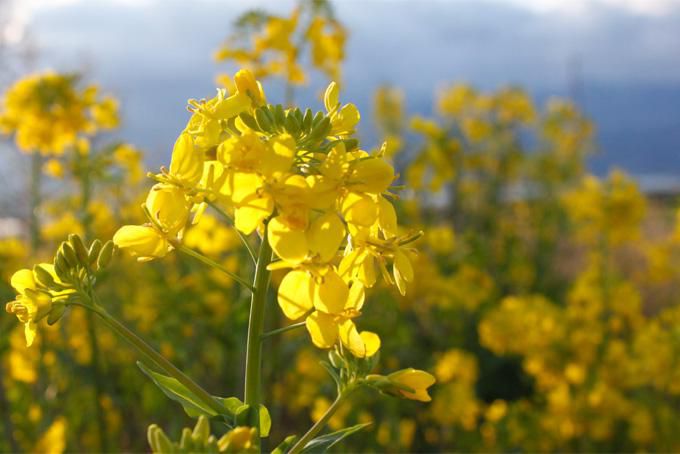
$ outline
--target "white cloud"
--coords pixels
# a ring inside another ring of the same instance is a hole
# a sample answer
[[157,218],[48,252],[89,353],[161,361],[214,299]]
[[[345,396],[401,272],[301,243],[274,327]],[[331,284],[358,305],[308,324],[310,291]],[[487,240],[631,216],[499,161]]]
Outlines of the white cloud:
[[680,9],[680,0],[500,0],[538,13],[557,13],[573,15],[580,15],[587,14],[593,7],[602,6],[613,9],[619,9],[630,13],[649,16],[661,16],[667,14],[676,9]]

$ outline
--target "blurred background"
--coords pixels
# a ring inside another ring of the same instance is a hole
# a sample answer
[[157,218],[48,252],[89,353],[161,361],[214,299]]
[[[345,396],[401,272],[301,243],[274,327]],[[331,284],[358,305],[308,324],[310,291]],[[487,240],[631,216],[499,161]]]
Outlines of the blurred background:
[[[42,197],[31,197],[31,159],[9,138],[1,144],[0,253],[5,300],[13,298],[7,282],[14,270],[49,255],[50,247],[74,230],[107,240],[118,225],[133,220],[147,183],[139,175],[169,162],[173,142],[188,120],[186,100],[212,97],[226,75],[244,66],[258,68],[270,102],[322,109],[320,96],[331,78],[341,81],[343,102],[354,102],[362,113],[359,135],[366,150],[385,142],[406,187],[398,209],[409,228],[423,228],[416,287],[405,299],[385,288],[375,290],[365,326],[384,335],[382,363],[390,369],[408,365],[432,371],[439,379],[430,405],[380,400],[366,394],[334,424],[371,421],[374,428],[347,441],[344,449],[389,452],[551,450],[680,450],[680,231],[676,224],[680,175],[680,0],[584,0],[316,1],[4,0],[0,2],[0,46],[3,92],[21,77],[46,70],[79,74],[82,85],[97,83],[100,92],[118,99],[118,125],[88,139],[92,156],[108,156],[94,174],[102,183],[83,205],[78,169],[67,154],[43,155]],[[174,434],[191,422],[140,375],[123,345],[75,311],[37,347],[26,351],[16,319],[2,316],[0,408],[6,432],[0,450],[145,450],[145,427],[154,421]],[[241,294],[227,282],[177,258],[143,267],[123,260],[106,292],[122,317],[210,389],[240,389],[241,338],[247,319]],[[277,357],[267,366],[275,441],[319,416],[333,395],[318,364],[321,354],[293,335],[270,347]],[[272,32],[271,22],[288,20],[302,10],[295,25],[298,64],[305,82],[289,68],[263,64],[269,56],[236,52]],[[207,217],[186,240],[238,270],[241,259],[233,233]],[[40,231],[29,242],[30,206],[40,220]],[[118,285],[134,278],[150,283],[142,289]],[[325,29],[317,36],[309,31],[317,16]],[[277,314],[268,323],[281,324]]]

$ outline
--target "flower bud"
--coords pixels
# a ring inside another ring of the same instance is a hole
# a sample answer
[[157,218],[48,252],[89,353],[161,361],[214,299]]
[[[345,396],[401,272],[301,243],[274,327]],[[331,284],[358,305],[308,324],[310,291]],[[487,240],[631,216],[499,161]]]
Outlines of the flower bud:
[[88,263],[88,252],[82,240],[78,235],[74,234],[70,234],[68,238],[69,242],[74,250],[79,263],[80,264],[84,265]]
[[99,239],[95,239],[90,246],[89,250],[88,251],[88,262],[90,265],[94,265],[97,261],[100,252],[102,247],[102,243]]

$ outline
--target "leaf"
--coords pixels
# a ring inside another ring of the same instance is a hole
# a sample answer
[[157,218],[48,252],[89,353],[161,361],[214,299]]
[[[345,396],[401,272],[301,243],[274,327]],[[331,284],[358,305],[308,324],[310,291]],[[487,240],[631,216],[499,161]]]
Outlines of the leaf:
[[[189,417],[196,417],[203,415],[210,417],[217,416],[218,413],[182,384],[174,378],[152,371],[139,360],[137,364],[144,374],[148,376],[161,390],[169,398],[181,404]],[[221,403],[221,398],[216,400]],[[225,407],[225,412],[228,410]]]
[[301,452],[303,454],[324,453],[328,450],[347,437],[371,425],[371,423],[363,423],[365,424],[360,424],[346,428],[315,438],[307,443]]
[[270,432],[271,426],[272,424],[270,415],[267,408],[263,405],[260,405],[259,417],[260,419],[260,436],[264,438],[268,437]]
[[300,438],[296,435],[290,435],[283,440],[272,452],[271,454],[285,454],[293,444]]

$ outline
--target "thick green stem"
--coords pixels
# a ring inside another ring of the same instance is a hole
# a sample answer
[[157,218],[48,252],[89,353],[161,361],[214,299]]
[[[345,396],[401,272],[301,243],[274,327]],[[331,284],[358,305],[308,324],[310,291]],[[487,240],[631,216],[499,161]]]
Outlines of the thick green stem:
[[254,289],[251,300],[246,356],[245,387],[244,403],[251,407],[250,418],[250,425],[259,430],[259,407],[261,403],[261,367],[262,363],[261,356],[261,338],[263,331],[265,307],[271,272],[267,269],[272,257],[272,249],[267,239],[266,228],[260,246],[253,285]]
[[7,441],[7,446],[11,452],[19,452],[19,447],[15,438],[14,425],[11,416],[9,401],[7,398],[4,381],[5,373],[2,367],[2,363],[0,363],[0,408],[2,411],[2,420],[5,434],[4,434]]
[[177,249],[177,250],[198,260],[205,264],[221,271],[239,283],[243,285],[250,290],[254,292],[255,288],[252,285],[242,278],[234,273],[230,271],[223,266],[209,258],[181,244],[174,245]]
[[205,404],[218,413],[222,413],[224,409],[211,395],[180,370],[151,347],[143,340],[112,316],[104,309],[100,306],[86,305],[81,303],[81,306],[93,311],[100,316],[104,323],[116,333],[127,341],[144,357],[153,364],[178,381],[198,397]]
[[308,432],[303,435],[288,452],[288,454],[296,454],[302,451],[307,444],[318,435],[321,430],[325,427],[340,406],[351,392],[351,389],[347,389],[339,395],[336,399],[317,422],[310,428]]

